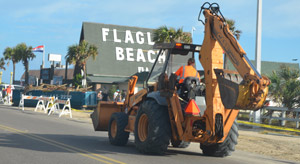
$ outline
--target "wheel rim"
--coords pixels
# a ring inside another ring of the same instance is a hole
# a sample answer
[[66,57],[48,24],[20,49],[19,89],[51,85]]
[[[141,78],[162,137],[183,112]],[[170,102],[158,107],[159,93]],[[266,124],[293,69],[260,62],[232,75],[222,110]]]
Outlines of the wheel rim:
[[111,135],[114,139],[116,137],[117,129],[117,125],[116,120],[113,120],[111,124],[111,130],[110,128],[111,134]]
[[141,142],[142,140],[142,142],[146,140],[147,139],[148,131],[148,118],[146,114],[142,114],[139,120],[138,131],[138,135]]

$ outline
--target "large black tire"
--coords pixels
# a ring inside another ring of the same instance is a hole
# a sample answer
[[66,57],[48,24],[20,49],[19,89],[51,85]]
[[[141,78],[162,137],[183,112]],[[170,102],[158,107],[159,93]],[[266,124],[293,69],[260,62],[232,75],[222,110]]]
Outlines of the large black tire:
[[128,123],[128,115],[124,113],[120,112],[116,113],[113,113],[109,122],[108,131],[109,140],[112,145],[123,146],[127,144],[129,136],[129,132],[124,131],[124,130]]
[[168,147],[171,134],[171,129],[170,124],[167,107],[159,105],[156,101],[152,99],[147,99],[149,100],[144,101],[137,113],[135,124],[135,143],[136,147],[141,153],[150,154],[164,154]]
[[216,144],[204,145],[206,144],[200,144],[200,148],[202,149],[204,155],[210,156],[221,157],[230,156],[233,151],[235,151],[235,145],[236,145],[238,141],[237,140],[239,135],[238,132],[238,125],[236,121],[234,121],[234,122],[229,133],[224,142]]
[[171,139],[171,143],[173,147],[180,148],[187,148],[190,144],[190,142],[178,140],[174,141],[175,140]]

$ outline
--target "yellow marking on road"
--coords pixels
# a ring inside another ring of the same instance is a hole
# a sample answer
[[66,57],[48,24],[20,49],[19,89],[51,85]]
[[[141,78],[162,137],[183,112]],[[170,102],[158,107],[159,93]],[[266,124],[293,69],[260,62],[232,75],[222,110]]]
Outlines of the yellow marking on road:
[[300,130],[295,129],[291,128],[288,128],[276,126],[263,124],[255,123],[245,121],[241,121],[239,120],[236,122],[244,124],[257,126],[262,127],[274,129],[278,130],[282,130],[294,132],[300,132]]
[[[68,145],[52,140],[43,137],[37,136],[39,135],[30,134],[26,131],[19,130],[11,127],[5,126],[0,124],[0,128],[7,130],[32,139],[40,141],[53,146],[58,147],[65,150],[72,152],[77,153],[83,156],[108,164],[114,164],[112,162],[122,164],[126,164],[126,163],[107,157],[97,154],[89,152],[85,150],[81,149]],[[108,161],[104,161],[103,159],[108,160]],[[110,162],[108,162],[109,160]],[[92,155],[89,155],[90,154]],[[94,157],[95,156],[97,157]]]

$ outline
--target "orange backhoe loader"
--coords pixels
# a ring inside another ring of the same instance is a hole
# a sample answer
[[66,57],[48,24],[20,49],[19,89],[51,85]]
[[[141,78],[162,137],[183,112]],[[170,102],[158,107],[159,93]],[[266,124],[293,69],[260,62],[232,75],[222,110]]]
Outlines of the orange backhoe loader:
[[[160,43],[154,45],[154,49],[159,49],[159,52],[142,90],[134,94],[134,88],[138,79],[135,75],[128,81],[128,92],[124,103],[110,102],[99,102],[97,109],[91,115],[95,131],[108,131],[109,140],[111,144],[121,146],[127,144],[130,132],[134,133],[136,147],[141,153],[160,154],[165,152],[170,142],[175,147],[187,147],[191,141],[199,143],[204,155],[217,156],[229,156],[234,149],[237,143],[238,133],[236,118],[240,109],[256,110],[261,108],[267,96],[269,82],[268,78],[261,76],[250,62],[242,48],[229,30],[224,17],[220,11],[218,4],[206,2],[201,8],[198,19],[204,24],[205,28],[204,40],[202,45],[175,43]],[[173,73],[179,68],[176,63],[177,59],[190,58],[195,52],[199,53],[199,59],[204,70],[204,74],[205,84],[195,77],[186,77],[183,83],[178,84],[178,77]],[[226,53],[237,71],[223,70],[223,53]],[[164,63],[159,63],[158,60],[162,54],[166,54],[166,59]],[[205,19],[201,21],[201,14],[203,14]]]

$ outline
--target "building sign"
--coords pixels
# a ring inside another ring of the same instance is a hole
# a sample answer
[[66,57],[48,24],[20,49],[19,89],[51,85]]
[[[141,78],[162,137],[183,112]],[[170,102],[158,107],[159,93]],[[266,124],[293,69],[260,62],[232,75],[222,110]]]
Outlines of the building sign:
[[[102,41],[105,42],[109,42],[108,38],[113,38],[113,42],[116,43],[120,43],[124,42],[125,43],[129,46],[124,48],[120,46],[116,46],[115,49],[115,60],[118,61],[134,62],[147,63],[154,63],[157,52],[148,48],[151,48],[154,44],[153,40],[152,42],[151,32],[146,32],[127,30],[119,32],[118,33],[117,29],[102,28]],[[131,47],[130,48],[130,44],[136,44],[150,46],[145,49],[139,48],[135,49]],[[149,71],[149,69],[147,66],[145,67],[142,65],[137,67],[137,72]],[[163,63],[165,60],[165,55],[163,55],[159,57],[159,63]],[[109,35],[113,35],[114,36],[109,36]],[[123,34],[121,33],[125,33],[125,35]]]
[[[87,63],[87,72],[88,76],[111,76],[128,77],[138,72],[142,72],[150,70],[157,56],[158,50],[153,50],[154,43],[152,37],[153,29],[133,27],[113,25],[104,24],[96,23],[85,23],[84,21],[82,28],[81,36],[80,40],[86,40],[88,43],[93,44],[98,47],[98,51],[99,53],[95,60],[89,59]],[[158,63],[161,64],[165,61],[166,55],[164,54],[158,58]],[[178,65],[182,65],[183,61],[178,61]]]
[[50,80],[50,73],[51,69],[49,68],[44,68],[42,69],[41,70],[40,75],[40,79],[46,80]]
[[50,54],[49,52],[48,57],[48,61],[52,61],[61,62],[61,54]]

